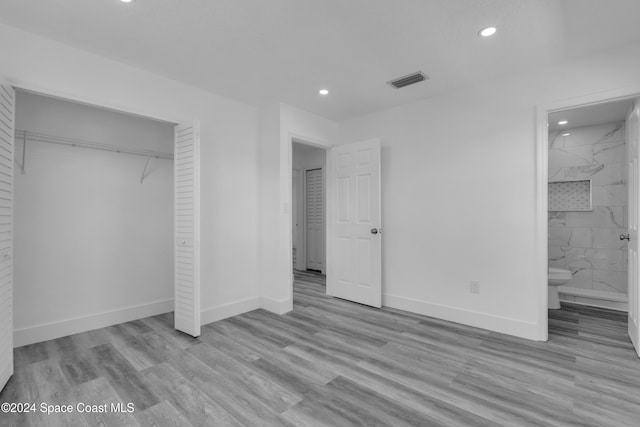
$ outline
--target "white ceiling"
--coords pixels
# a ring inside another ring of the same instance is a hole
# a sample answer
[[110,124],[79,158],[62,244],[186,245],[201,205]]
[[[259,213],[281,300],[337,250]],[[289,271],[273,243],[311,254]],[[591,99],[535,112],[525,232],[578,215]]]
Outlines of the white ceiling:
[[[599,104],[551,113],[548,119],[549,127],[549,131],[553,132],[565,129],[570,129],[579,127],[596,125],[600,124],[624,121],[631,110],[632,100],[627,100],[617,101]],[[564,120],[568,122],[566,125],[559,125],[558,122]]]
[[[0,22],[49,37],[86,50],[257,106],[284,102],[332,119],[341,120],[422,99],[477,83],[602,50],[640,41],[640,1],[634,0],[192,0],[138,0],[128,5],[114,0],[0,0]],[[418,70],[424,71],[431,79],[398,91],[384,82]],[[476,31],[488,25],[498,26],[498,33],[489,39],[479,39]],[[330,96],[320,97],[316,91],[328,87]]]

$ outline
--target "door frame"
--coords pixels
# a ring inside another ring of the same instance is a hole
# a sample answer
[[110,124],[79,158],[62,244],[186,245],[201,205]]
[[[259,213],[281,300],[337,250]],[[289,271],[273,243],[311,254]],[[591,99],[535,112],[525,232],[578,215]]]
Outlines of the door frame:
[[536,163],[535,217],[535,233],[534,237],[535,249],[534,272],[534,281],[537,287],[536,291],[537,296],[536,303],[538,322],[537,339],[541,341],[548,341],[548,114],[581,107],[637,98],[640,97],[640,86],[635,86],[606,91],[570,98],[536,106],[536,132],[535,159]]
[[[289,132],[287,138],[286,146],[288,151],[285,172],[288,178],[286,182],[292,183],[293,167],[293,142],[325,150],[325,172],[331,168],[330,149],[335,145],[323,140],[293,132]],[[287,270],[291,280],[288,281],[290,301],[293,301],[293,284],[294,280],[293,271],[293,265],[291,253],[293,246],[293,234],[291,225],[293,218],[293,186],[288,184],[288,189],[286,194],[287,206],[289,206],[289,226],[286,227],[287,233],[286,241],[288,250],[286,260]],[[329,260],[331,255],[330,249],[326,243],[326,239],[329,234],[330,223],[325,219],[324,233],[325,243],[325,275],[329,275],[331,267]],[[325,179],[325,217],[331,208],[331,190],[328,184],[328,180]],[[306,235],[306,220],[302,232]],[[303,178],[307,173],[303,170]],[[303,186],[303,198],[305,197]],[[304,239],[306,244],[306,236]]]
[[[70,93],[61,91],[50,87],[37,85],[32,82],[19,81],[15,79],[7,78],[6,82],[15,89],[57,99],[80,103],[92,107],[100,108],[131,115],[141,118],[164,122],[173,125],[174,127],[180,124],[190,122],[197,122],[198,118],[185,116],[181,117],[166,114],[156,109],[144,110],[128,105],[117,105],[111,102],[81,96],[76,93]],[[174,255],[172,262],[175,262],[175,244],[171,251]],[[172,293],[175,294],[175,280],[174,282]],[[195,162],[200,163],[200,158],[197,158]],[[175,187],[172,191],[175,198]],[[199,311],[202,312],[202,307],[198,307]],[[175,233],[175,224],[174,226],[174,235]]]

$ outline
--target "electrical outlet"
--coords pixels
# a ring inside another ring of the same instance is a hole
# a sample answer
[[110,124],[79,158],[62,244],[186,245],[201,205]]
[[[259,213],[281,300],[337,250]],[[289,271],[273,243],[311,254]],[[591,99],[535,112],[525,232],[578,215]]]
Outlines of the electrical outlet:
[[471,281],[470,284],[470,293],[475,294],[479,294],[480,292],[480,282],[478,281]]

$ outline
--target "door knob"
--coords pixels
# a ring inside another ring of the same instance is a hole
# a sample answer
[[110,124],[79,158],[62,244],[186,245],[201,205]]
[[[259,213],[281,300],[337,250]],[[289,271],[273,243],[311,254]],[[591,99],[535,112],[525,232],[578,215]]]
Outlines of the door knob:
[[625,240],[630,241],[630,236],[628,233],[627,235],[621,234],[619,237],[620,240]]
[[378,230],[377,228],[373,228],[370,230],[371,234],[378,234]]

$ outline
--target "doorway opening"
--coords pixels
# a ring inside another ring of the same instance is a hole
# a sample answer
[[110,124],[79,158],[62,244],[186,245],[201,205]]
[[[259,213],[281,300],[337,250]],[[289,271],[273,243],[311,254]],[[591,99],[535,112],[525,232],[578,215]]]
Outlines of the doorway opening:
[[327,150],[314,145],[309,144],[297,139],[292,139],[291,145],[292,161],[291,211],[292,227],[292,262],[294,278],[294,285],[303,281],[323,287],[322,292],[326,294],[326,282],[327,260],[326,252],[327,198]]
[[538,113],[538,246],[539,267],[544,266],[544,280],[541,276],[540,322],[542,339],[547,340],[549,322],[562,322],[563,312],[557,311],[564,303],[565,309],[579,314],[580,310],[616,310],[626,317],[628,308],[628,334],[638,351],[638,265],[637,236],[639,187],[638,162],[638,121],[639,95],[630,92],[561,103],[541,108]]
[[[291,137],[288,152],[289,163],[283,172],[290,176],[288,196],[285,200],[284,207],[288,211],[293,203],[293,175],[297,176],[297,183],[301,182],[300,176],[306,176],[308,172],[293,171],[293,144],[298,143],[321,148],[326,158],[325,191],[325,197],[321,204],[325,210],[323,248],[324,265],[320,266],[296,259],[295,264],[305,272],[324,267],[326,284],[325,293],[330,296],[378,308],[382,307],[382,257],[381,176],[381,141],[377,138],[332,146],[322,143],[308,143],[306,139]],[[286,229],[288,236],[283,261],[287,263],[287,274],[291,274],[291,301],[293,301],[293,286],[295,269],[292,262],[293,228],[298,225],[296,252],[301,249],[307,252],[307,241],[301,248],[299,236],[306,231],[301,226],[302,215],[296,215],[296,222],[289,223]],[[307,170],[319,169],[314,165]],[[308,237],[310,227],[306,227]]]
[[557,286],[549,288],[550,300],[550,309],[559,308],[559,304],[551,304],[557,291],[560,302],[564,302],[627,311],[627,243],[618,237],[627,234],[628,222],[628,181],[625,171],[627,165],[626,120],[632,108],[633,101],[628,99],[549,113],[549,185],[548,189],[549,233],[548,247],[549,268],[566,271],[568,282],[561,284],[561,278],[556,279]]
[[293,141],[292,146],[292,174],[293,178],[292,187],[292,218],[293,248],[295,256],[294,270],[302,271],[309,270],[322,273],[326,273],[326,178],[326,150]]

